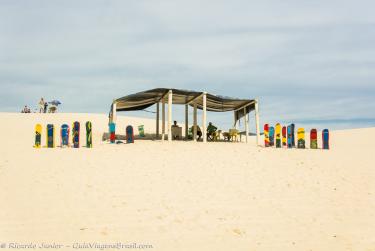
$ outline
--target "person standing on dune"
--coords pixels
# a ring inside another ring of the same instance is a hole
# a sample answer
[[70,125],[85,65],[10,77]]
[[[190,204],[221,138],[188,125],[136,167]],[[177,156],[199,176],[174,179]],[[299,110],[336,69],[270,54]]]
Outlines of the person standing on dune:
[[44,108],[45,102],[43,98],[44,97],[42,97],[39,102],[39,113],[43,113],[44,112]]

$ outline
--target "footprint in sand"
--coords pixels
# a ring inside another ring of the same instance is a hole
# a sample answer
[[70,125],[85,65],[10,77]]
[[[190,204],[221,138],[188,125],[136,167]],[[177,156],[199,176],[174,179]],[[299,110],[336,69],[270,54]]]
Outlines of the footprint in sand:
[[241,230],[236,228],[236,229],[231,230],[234,231],[232,232],[240,236],[244,235],[245,233],[245,232]]

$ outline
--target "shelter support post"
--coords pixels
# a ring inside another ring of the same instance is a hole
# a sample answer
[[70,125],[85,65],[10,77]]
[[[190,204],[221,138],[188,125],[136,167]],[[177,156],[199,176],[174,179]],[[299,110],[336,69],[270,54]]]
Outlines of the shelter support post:
[[156,105],[156,139],[160,138],[159,137],[159,102],[157,102]]
[[166,140],[165,139],[165,101],[166,100],[162,99],[162,141]]
[[172,140],[172,133],[171,129],[172,123],[172,90],[169,90],[168,97],[168,141],[171,142]]
[[246,137],[245,136],[246,140],[246,143],[248,143],[249,125],[248,127],[248,117],[246,112],[246,108],[247,107],[243,108],[244,114],[245,125],[245,129]]
[[189,118],[188,113],[188,104],[185,104],[185,140],[188,140],[188,116]]
[[117,105],[115,101],[114,100],[112,107],[112,121],[110,122],[116,123],[117,115],[116,113],[117,109]]
[[207,141],[207,132],[206,123],[206,119],[207,101],[206,103],[207,99],[207,94],[208,93],[204,92],[203,97],[203,111],[202,116],[203,114],[202,119],[202,130],[201,128],[202,132],[203,142],[206,143]]
[[258,101],[256,98],[255,103],[255,112],[256,128],[256,132],[257,144],[256,142],[257,146],[258,146],[260,142],[260,133],[259,116],[259,112]]
[[197,104],[198,103],[194,102],[194,106],[193,121],[193,140],[196,141],[197,139]]

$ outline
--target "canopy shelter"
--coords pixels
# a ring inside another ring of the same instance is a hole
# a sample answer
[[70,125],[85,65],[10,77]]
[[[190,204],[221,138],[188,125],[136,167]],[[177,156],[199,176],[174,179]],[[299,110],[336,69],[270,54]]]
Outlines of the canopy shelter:
[[201,92],[185,90],[164,88],[158,88],[133,94],[116,99],[113,102],[110,117],[110,121],[116,121],[116,111],[130,111],[143,110],[155,104],[156,104],[156,135],[159,136],[159,104],[162,103],[162,141],[165,137],[165,103],[168,103],[168,125],[167,129],[168,133],[168,141],[172,140],[171,130],[172,120],[172,104],[185,105],[185,137],[188,132],[188,107],[190,106],[194,108],[194,124],[193,139],[196,140],[197,109],[203,110],[202,119],[202,131],[203,141],[206,142],[206,111],[219,112],[225,112],[234,111],[234,128],[238,120],[243,117],[245,118],[246,136],[246,141],[248,141],[248,118],[247,114],[254,110],[255,110],[256,129],[257,137],[257,142],[259,142],[259,124],[258,101],[255,99],[240,99],[232,98],[210,94],[206,92]]

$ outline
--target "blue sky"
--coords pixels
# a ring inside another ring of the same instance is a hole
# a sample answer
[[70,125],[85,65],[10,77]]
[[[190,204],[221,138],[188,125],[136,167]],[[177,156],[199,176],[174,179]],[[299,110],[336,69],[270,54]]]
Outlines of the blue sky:
[[[262,122],[289,122],[293,121],[310,126],[344,128],[375,126],[375,55],[375,2],[368,0],[313,1],[287,0],[253,1],[249,0],[217,1],[206,0],[134,1],[82,1],[0,0],[0,111],[18,111],[26,104],[34,108],[40,97],[62,100],[61,112],[107,112],[112,99],[135,92],[157,87],[167,87],[202,90],[223,95],[244,98],[259,97]],[[213,114],[211,118],[218,123],[231,123],[232,114],[221,115]],[[138,113],[139,116],[153,116],[147,113]],[[180,109],[176,108],[175,114],[179,114]]]

